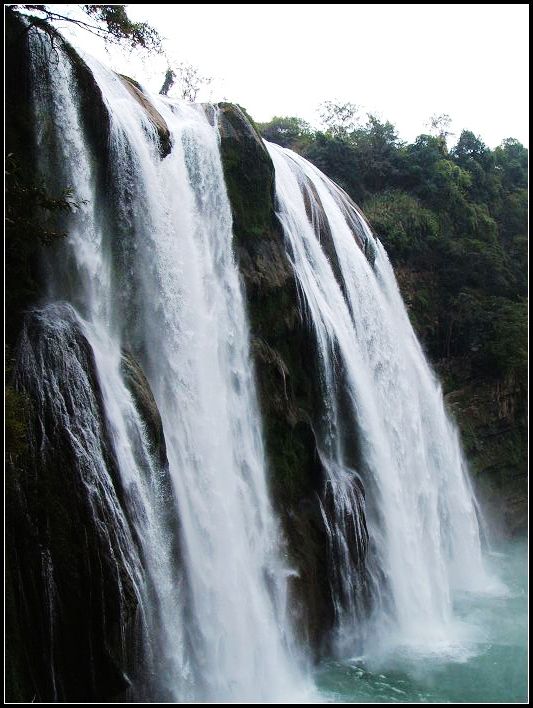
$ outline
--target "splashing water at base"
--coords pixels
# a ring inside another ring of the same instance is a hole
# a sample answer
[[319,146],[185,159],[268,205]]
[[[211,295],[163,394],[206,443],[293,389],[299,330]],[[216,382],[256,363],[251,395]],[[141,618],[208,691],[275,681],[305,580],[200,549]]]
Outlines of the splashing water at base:
[[445,702],[513,703],[528,702],[527,671],[527,545],[525,541],[511,541],[486,558],[487,565],[493,576],[501,578],[500,585],[487,592],[457,593],[454,597],[454,614],[461,623],[462,635],[457,642],[428,645],[425,652],[418,647],[403,646],[380,657],[355,657],[346,661],[324,661],[315,676],[323,700],[329,702]]

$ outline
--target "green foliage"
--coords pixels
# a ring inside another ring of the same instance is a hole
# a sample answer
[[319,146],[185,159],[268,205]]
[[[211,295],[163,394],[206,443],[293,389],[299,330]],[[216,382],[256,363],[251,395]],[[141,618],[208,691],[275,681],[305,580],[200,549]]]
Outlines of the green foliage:
[[507,192],[513,191],[517,188],[527,188],[528,184],[528,151],[520,142],[512,138],[508,138],[494,151],[496,166],[501,175],[502,185]]
[[290,147],[296,150],[300,150],[313,139],[313,131],[308,123],[296,117],[275,117],[267,123],[259,123],[257,126],[262,136],[267,140],[275,143],[284,147]]
[[[361,183],[357,170],[358,162],[358,153],[353,143],[342,136],[335,136],[327,133],[317,132],[314,140],[304,147],[302,154],[326,174],[334,180],[357,201],[361,201],[366,192],[365,185]],[[298,145],[291,145],[295,150]]]
[[506,298],[482,295],[478,290],[465,290],[456,297],[453,303],[453,309],[455,316],[455,334],[456,346],[462,343],[464,347],[469,347],[478,369],[489,375],[495,372],[502,378],[512,375],[515,380],[525,384],[527,377],[527,304],[525,300],[514,302]]
[[161,38],[157,31],[147,23],[141,22],[134,22],[128,17],[125,5],[11,5],[11,9],[21,11],[33,20],[37,20],[40,26],[46,29],[40,22],[53,23],[59,22],[63,23],[68,22],[102,39],[107,43],[131,49],[140,49],[158,53],[162,53],[162,45]]
[[526,301],[513,302],[506,299],[493,299],[496,311],[495,315],[491,321],[492,330],[487,349],[488,356],[492,358],[495,368],[505,374],[513,374],[516,380],[520,382],[525,386],[527,380],[528,358],[528,309]]
[[30,407],[30,401],[26,395],[17,391],[11,384],[5,387],[4,407],[5,415],[5,444],[6,456],[10,458],[10,462],[15,466],[21,456],[27,452],[28,438],[27,422],[26,420]]
[[34,248],[36,242],[46,246],[67,235],[62,231],[57,230],[56,226],[50,218],[50,214],[72,212],[81,205],[74,200],[73,192],[70,187],[65,188],[58,196],[52,196],[48,193],[42,180],[32,181],[20,167],[16,158],[13,154],[8,154],[6,162],[6,230],[11,238],[6,238],[6,243],[12,248]]
[[439,221],[437,215],[430,210],[423,207],[418,199],[404,192],[396,190],[380,193],[366,201],[363,206],[365,214],[377,231],[386,243],[390,257],[396,260],[407,260],[414,247],[421,251],[432,247],[439,236]]
[[384,122],[374,115],[369,114],[365,125],[357,129],[352,135],[352,139],[357,157],[357,167],[360,178],[364,183],[366,191],[372,194],[391,188],[397,184],[399,176],[403,170],[401,149],[402,145],[394,127],[388,120]]
[[326,130],[330,135],[339,137],[348,135],[354,132],[358,125],[359,121],[359,109],[357,105],[349,102],[343,103],[328,100],[319,105],[319,112],[322,123],[326,126]]
[[126,5],[82,5],[83,10],[93,19],[97,21],[107,34],[107,39],[116,43],[129,45],[133,49],[142,48],[150,51],[161,52],[161,39],[157,31],[147,23],[131,21],[126,12]]

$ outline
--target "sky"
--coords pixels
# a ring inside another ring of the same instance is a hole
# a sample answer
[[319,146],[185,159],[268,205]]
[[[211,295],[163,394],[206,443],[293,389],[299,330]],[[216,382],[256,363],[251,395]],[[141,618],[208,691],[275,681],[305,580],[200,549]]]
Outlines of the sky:
[[[451,131],[458,137],[462,129],[472,130],[493,148],[511,136],[528,146],[528,31],[529,9],[528,4],[440,5],[393,5],[317,4],[309,5],[247,4],[144,5],[128,5],[130,18],[152,24],[165,39],[165,46],[173,61],[195,64],[202,74],[213,77],[211,85],[198,97],[202,100],[227,100],[241,104],[257,122],[264,122],[276,115],[296,115],[319,127],[318,105],[327,100],[356,103],[363,115],[369,112],[394,123],[402,140],[411,140],[426,130],[431,115],[446,113],[452,118]],[[89,34],[79,31],[73,41],[112,68],[135,78],[156,93],[162,85],[167,62],[161,57],[137,58],[114,49],[109,52]]]

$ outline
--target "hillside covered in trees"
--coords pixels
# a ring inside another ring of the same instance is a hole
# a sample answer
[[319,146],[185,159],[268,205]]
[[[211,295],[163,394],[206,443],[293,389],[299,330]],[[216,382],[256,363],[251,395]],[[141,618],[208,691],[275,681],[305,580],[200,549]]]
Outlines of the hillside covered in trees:
[[527,426],[527,185],[528,151],[519,141],[509,138],[493,151],[471,130],[463,130],[454,146],[449,149],[446,116],[436,117],[430,134],[421,134],[412,144],[400,140],[394,125],[369,114],[363,126],[355,120],[355,105],[326,102],[321,109],[325,130],[314,130],[308,123],[295,117],[279,117],[258,126],[264,138],[300,153],[340,185],[359,204],[388,251],[415,329],[443,382],[444,391],[462,429],[463,441],[479,486],[496,508],[505,499],[504,523],[513,530],[526,524]]

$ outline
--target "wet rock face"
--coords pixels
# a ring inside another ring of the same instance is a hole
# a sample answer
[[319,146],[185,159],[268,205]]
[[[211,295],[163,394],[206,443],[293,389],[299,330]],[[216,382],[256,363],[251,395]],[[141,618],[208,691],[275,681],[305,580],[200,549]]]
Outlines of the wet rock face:
[[466,381],[462,387],[448,393],[445,398],[446,403],[452,412],[460,428],[464,448],[469,462],[475,489],[493,531],[509,537],[526,535],[528,526],[528,473],[527,444],[528,434],[527,413],[524,407],[525,396],[519,382],[508,378],[504,380],[488,381]]
[[172,147],[172,143],[169,129],[164,119],[156,109],[144,93],[141,86],[135,81],[127,76],[119,75],[119,77],[130,93],[145,111],[148,117],[154,126],[158,134],[161,159],[167,156],[170,152]]
[[162,422],[158,407],[143,370],[138,362],[130,351],[124,351],[122,357],[121,368],[125,383],[133,396],[137,409],[145,424],[153,458],[157,461],[160,467],[164,469],[168,468],[168,462]]
[[130,531],[121,511],[121,491],[113,452],[106,427],[92,353],[68,306],[50,306],[27,316],[20,344],[13,387],[24,404],[20,422],[25,428],[27,444],[9,456],[6,479],[7,513],[7,569],[9,604],[7,637],[9,644],[8,689],[10,700],[65,701],[103,700],[125,694],[133,666],[131,658],[136,636],[137,592],[135,587],[136,559],[128,549]]
[[[27,184],[33,182],[35,162],[34,117],[31,107],[31,94],[30,51],[26,27],[18,14],[6,7],[5,20],[5,49],[8,69],[5,74],[5,117],[6,179],[6,205],[8,213],[13,210],[13,181],[25,182],[13,173],[11,159],[17,165]],[[35,299],[35,295],[42,287],[35,250],[27,237],[24,226],[17,228],[18,224],[12,219],[12,223],[6,222],[5,274],[6,278],[6,345],[11,348],[19,335],[22,311]],[[19,222],[31,223],[37,220],[35,206],[30,199],[21,201]]]
[[319,458],[314,430],[320,423],[322,396],[315,338],[300,309],[296,283],[286,252],[282,230],[275,214],[274,167],[261,139],[243,111],[232,104],[220,104],[218,117],[224,173],[233,214],[236,257],[244,283],[251,334],[252,347],[270,476],[272,497],[284,527],[289,555],[297,573],[292,582],[293,606],[301,636],[319,653],[323,646],[334,619],[327,568],[329,551],[319,500],[324,491],[325,474]]
[[155,464],[153,471],[146,469],[146,474],[151,476],[146,480],[149,486],[157,485],[161,504],[159,512],[161,525],[168,530],[168,538],[172,540],[174,561],[177,567],[181,565],[182,553],[180,544],[182,536],[181,522],[176,512],[175,492],[170,476],[166,445],[161,415],[149,383],[140,362],[129,349],[122,352],[121,371],[124,383],[132,395],[134,403],[144,425],[150,455]]

